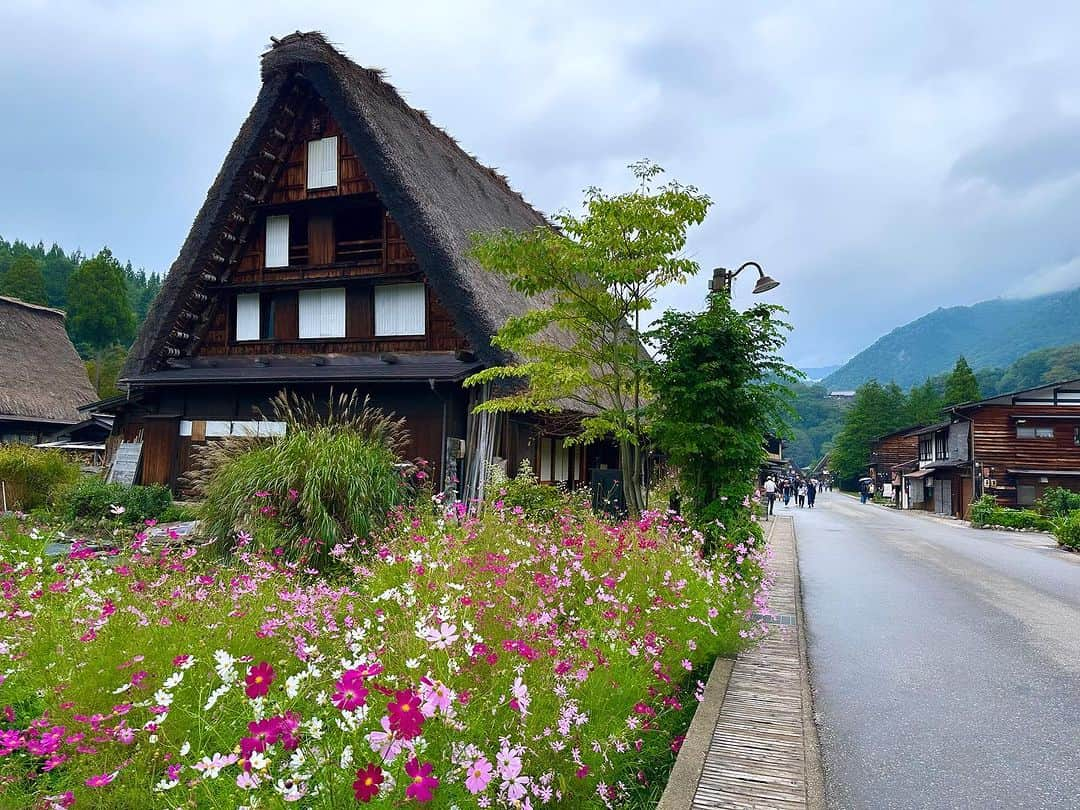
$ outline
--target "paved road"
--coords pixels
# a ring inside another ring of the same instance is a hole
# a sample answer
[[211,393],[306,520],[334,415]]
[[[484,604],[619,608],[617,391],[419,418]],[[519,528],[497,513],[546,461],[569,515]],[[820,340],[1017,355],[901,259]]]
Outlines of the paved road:
[[958,524],[861,504],[848,496],[831,493],[819,498],[816,510],[782,509],[795,513],[811,676],[825,768],[828,805],[840,808],[1080,808],[1080,555],[1058,551],[1040,535],[972,530]]

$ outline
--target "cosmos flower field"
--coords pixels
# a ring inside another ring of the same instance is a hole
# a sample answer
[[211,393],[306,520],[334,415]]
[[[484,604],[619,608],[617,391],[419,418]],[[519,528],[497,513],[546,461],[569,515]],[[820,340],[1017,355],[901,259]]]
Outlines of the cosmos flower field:
[[715,656],[733,653],[758,631],[745,618],[763,596],[761,553],[734,541],[713,561],[699,559],[700,537],[677,518],[650,512],[637,521],[609,524],[574,509],[540,523],[495,504],[477,518],[434,502],[398,511],[389,527],[363,548],[346,543],[332,549],[333,568],[321,574],[241,536],[235,554],[223,558],[213,545],[149,544],[143,533],[117,532],[116,548],[101,551],[76,542],[69,553],[46,557],[45,545],[58,538],[26,519],[6,525],[0,553],[0,807],[203,808],[407,806],[452,807],[648,807],[658,798]]

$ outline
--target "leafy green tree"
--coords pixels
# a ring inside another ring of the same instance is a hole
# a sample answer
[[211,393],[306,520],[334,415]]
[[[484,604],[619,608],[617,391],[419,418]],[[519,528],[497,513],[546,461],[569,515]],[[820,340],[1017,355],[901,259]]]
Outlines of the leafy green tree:
[[29,253],[16,256],[4,276],[0,290],[4,295],[17,298],[28,303],[44,305],[48,303],[45,286],[45,281],[38,263]]
[[646,376],[650,361],[643,346],[641,318],[653,305],[656,291],[664,285],[682,282],[699,269],[696,263],[683,255],[688,227],[702,222],[712,201],[693,187],[673,183],[653,186],[663,169],[646,161],[630,166],[639,187],[630,193],[608,195],[593,187],[586,192],[584,217],[563,213],[555,217],[556,228],[541,227],[524,233],[510,230],[474,237],[473,254],[484,267],[507,278],[512,287],[542,304],[539,308],[508,320],[492,339],[493,345],[513,355],[515,362],[482,371],[466,380],[467,386],[508,379],[520,384],[513,392],[489,400],[479,408],[491,412],[552,412],[567,408],[584,413],[579,430],[568,442],[585,444],[607,435],[618,441],[627,508],[635,515],[644,507],[641,479],[644,431],[642,406],[649,398]]
[[876,438],[908,425],[909,415],[908,402],[902,390],[894,382],[884,386],[872,379],[858,388],[851,406],[845,413],[844,425],[836,437],[830,455],[830,467],[842,485],[851,486],[866,474],[870,458],[871,444]]
[[828,450],[834,437],[843,424],[843,410],[839,400],[829,397],[829,390],[821,384],[796,383],[790,386],[793,396],[792,404],[795,414],[791,422],[789,438],[785,442],[784,449],[785,457],[801,467],[809,467],[815,464]]
[[121,394],[117,383],[126,355],[126,347],[116,344],[112,346],[104,347],[97,350],[92,358],[85,362],[88,376],[99,398],[103,399]]
[[974,373],[964,357],[960,356],[956,362],[953,370],[946,379],[943,397],[944,408],[966,402],[976,401],[981,398],[978,382]]
[[656,397],[650,405],[651,435],[679,472],[679,486],[686,499],[686,510],[697,518],[699,524],[728,523],[755,486],[758,470],[764,457],[763,440],[766,433],[780,429],[792,415],[789,385],[802,376],[779,356],[790,326],[777,318],[785,310],[775,305],[759,304],[741,313],[732,308],[726,291],[710,293],[706,310],[700,314],[667,310],[650,336],[656,341],[660,359],[649,371],[649,382]]
[[932,380],[928,379],[920,386],[912,386],[908,396],[908,414],[907,421],[911,426],[932,424],[940,419],[943,403],[941,395]]
[[67,297],[68,302],[67,327],[73,342],[87,355],[116,344],[127,346],[135,336],[136,320],[128,300],[123,268],[108,249],[104,248],[98,255],[83,262],[72,274],[68,284]]

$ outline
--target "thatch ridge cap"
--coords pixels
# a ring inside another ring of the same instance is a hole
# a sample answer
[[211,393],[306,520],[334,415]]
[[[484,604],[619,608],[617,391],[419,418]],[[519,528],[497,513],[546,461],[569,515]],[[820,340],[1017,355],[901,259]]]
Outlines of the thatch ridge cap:
[[61,309],[25,301],[21,299],[10,296],[0,295],[0,301],[27,308],[57,315],[64,319],[66,318],[66,311]]

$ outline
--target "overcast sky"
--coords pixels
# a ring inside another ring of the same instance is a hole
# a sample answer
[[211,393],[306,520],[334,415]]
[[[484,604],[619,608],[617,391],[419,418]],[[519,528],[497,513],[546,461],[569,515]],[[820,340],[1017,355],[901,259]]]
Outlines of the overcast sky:
[[[1026,295],[1080,285],[1080,6],[1074,3],[849,2],[539,2],[237,2],[5,1],[0,8],[0,170],[0,235],[92,251],[107,243],[118,256],[153,270],[167,270],[259,88],[259,57],[271,35],[320,28],[360,65],[383,67],[402,94],[547,212],[578,205],[588,184],[616,191],[629,186],[628,162],[647,156],[665,166],[669,177],[696,185],[716,200],[708,221],[692,235],[692,253],[706,271],[689,285],[664,292],[662,303],[688,309],[700,305],[710,268],[755,259],[783,283],[767,299],[787,306],[796,327],[786,354],[800,366],[841,362],[888,330],[934,308],[1007,295]],[[748,304],[752,282],[743,277],[736,298]]]

